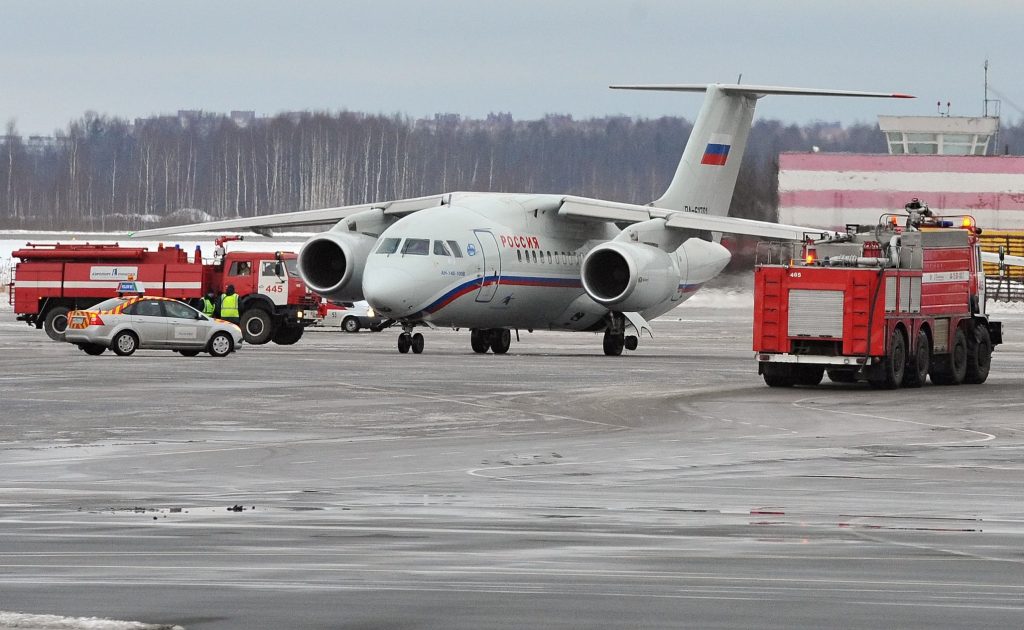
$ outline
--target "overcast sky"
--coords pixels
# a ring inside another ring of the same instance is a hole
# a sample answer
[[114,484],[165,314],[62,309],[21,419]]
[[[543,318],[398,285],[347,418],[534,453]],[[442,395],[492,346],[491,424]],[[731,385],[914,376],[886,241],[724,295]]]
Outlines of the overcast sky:
[[295,0],[173,0],[5,0],[0,3],[0,124],[14,119],[20,134],[51,133],[88,110],[129,118],[193,109],[224,113],[235,108],[269,115],[288,110],[347,110],[420,116],[447,111],[477,118],[498,110],[525,119],[566,112],[578,118],[619,114],[646,116],[681,115],[693,119],[701,103],[698,95],[615,92],[605,87],[612,83],[735,82],[742,72],[743,83],[908,92],[919,97],[915,102],[770,96],[760,104],[757,115],[801,123],[817,120],[874,123],[877,113],[933,115],[937,101],[951,101],[953,115],[981,115],[984,60],[990,60],[990,83],[1003,97],[1003,118],[1019,121],[1024,105],[1024,0],[743,0],[684,1],[680,0],[451,0]]

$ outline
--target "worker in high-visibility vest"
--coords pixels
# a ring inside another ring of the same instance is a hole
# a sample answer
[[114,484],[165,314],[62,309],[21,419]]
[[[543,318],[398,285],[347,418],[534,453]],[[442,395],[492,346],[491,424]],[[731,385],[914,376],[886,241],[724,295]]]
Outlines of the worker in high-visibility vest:
[[234,284],[229,284],[226,288],[225,294],[220,297],[220,317],[233,323],[238,324],[240,315],[239,310],[239,297],[235,292]]
[[215,317],[219,301],[214,290],[210,289],[202,300],[202,311],[204,315],[211,318]]

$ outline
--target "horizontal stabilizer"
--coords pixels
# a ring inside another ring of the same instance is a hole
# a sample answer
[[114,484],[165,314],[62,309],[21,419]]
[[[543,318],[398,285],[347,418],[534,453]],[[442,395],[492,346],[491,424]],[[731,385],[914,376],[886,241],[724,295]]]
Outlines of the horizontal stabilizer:
[[709,85],[713,85],[723,92],[738,94],[747,94],[757,97],[768,95],[788,95],[856,97],[881,98],[916,98],[909,94],[827,89],[802,88],[737,84],[639,84],[637,85],[616,85],[608,86],[613,89],[682,92],[706,92]]

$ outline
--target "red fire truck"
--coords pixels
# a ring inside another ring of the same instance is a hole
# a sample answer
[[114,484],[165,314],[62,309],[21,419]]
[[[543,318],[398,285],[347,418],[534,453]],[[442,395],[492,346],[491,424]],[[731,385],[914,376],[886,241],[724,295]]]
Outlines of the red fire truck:
[[116,295],[122,282],[132,281],[143,294],[197,301],[211,289],[219,295],[231,284],[240,297],[240,323],[246,343],[261,344],[273,341],[279,344],[293,344],[301,338],[305,327],[315,321],[319,297],[311,292],[297,274],[295,253],[224,251],[224,243],[240,237],[217,238],[213,264],[204,264],[198,245],[192,257],[177,247],[159,247],[155,252],[142,247],[126,247],[115,244],[29,244],[11,254],[17,260],[10,295],[18,319],[42,329],[54,340],[63,340],[69,310],[83,309]]
[[1002,325],[986,316],[985,282],[978,237],[981,231],[970,216],[940,217],[915,202],[906,207],[910,214],[904,223],[896,214],[884,214],[875,226],[848,225],[846,233],[805,240],[799,253],[780,244],[761,244],[755,269],[755,308],[753,342],[760,373],[769,386],[818,385],[826,372],[834,383],[865,380],[875,388],[920,387],[929,375],[933,384],[984,383],[989,373],[993,348],[1002,342]]

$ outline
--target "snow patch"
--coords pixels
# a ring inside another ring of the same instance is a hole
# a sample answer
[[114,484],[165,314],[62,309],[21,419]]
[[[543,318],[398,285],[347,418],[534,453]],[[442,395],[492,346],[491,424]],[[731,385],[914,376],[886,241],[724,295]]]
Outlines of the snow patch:
[[154,624],[131,621],[123,621],[91,617],[67,617],[55,615],[17,613],[0,611],[0,630],[11,630],[15,629],[24,630],[184,630],[181,626],[168,624]]

